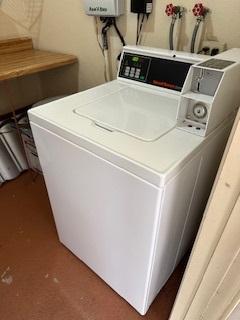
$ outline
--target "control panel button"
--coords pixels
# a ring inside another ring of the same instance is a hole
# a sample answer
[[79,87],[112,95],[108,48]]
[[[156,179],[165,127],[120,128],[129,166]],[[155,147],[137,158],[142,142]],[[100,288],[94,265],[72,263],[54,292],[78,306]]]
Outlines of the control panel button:
[[128,77],[129,76],[130,68],[128,65],[125,69],[124,74],[124,75]]

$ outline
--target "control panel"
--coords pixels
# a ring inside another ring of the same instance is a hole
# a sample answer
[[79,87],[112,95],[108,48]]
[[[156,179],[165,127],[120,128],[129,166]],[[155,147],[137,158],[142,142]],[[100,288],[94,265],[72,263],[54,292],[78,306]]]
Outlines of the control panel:
[[[236,62],[228,59],[220,59],[211,59],[192,66],[181,94],[178,117],[178,125],[180,129],[205,137],[208,134],[235,109],[239,107],[239,97],[236,79],[240,79],[239,67]],[[224,55],[228,55],[227,51]],[[232,54],[230,53],[231,58]]]
[[176,93],[178,104],[178,112],[176,118],[176,128],[203,137],[205,137],[218,127],[220,123],[233,114],[240,105],[240,92],[239,88],[240,80],[240,49],[231,49],[215,56],[213,59],[207,56],[163,49],[150,48],[139,46],[126,46],[123,51],[118,74],[118,80],[129,84],[133,83],[160,91],[157,93],[171,94]]
[[120,76],[135,80],[137,80],[145,82],[147,78],[148,73],[151,61],[151,58],[149,57],[142,56],[129,54],[125,54],[123,58],[123,59],[120,72]]
[[119,74],[119,77],[126,78],[132,80],[137,81],[167,89],[181,92],[187,76],[189,70],[192,64],[176,60],[173,56],[172,59],[156,57],[145,56],[141,55],[128,53],[124,53],[121,63]]

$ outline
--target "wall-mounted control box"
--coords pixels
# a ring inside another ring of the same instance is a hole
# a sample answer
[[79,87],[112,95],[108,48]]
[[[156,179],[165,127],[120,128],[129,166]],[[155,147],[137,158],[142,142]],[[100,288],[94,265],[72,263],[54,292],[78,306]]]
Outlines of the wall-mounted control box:
[[85,11],[87,15],[96,16],[115,17],[122,15],[124,12],[124,0],[84,0],[84,3]]
[[150,14],[152,12],[153,6],[152,0],[131,0],[131,12],[136,13]]

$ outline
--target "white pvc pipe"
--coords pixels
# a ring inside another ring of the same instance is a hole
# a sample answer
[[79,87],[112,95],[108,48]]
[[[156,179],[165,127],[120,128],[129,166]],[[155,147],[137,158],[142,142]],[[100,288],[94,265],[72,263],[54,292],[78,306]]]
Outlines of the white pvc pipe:
[[106,80],[107,82],[111,81],[110,63],[109,58],[109,54],[108,50],[104,50],[103,53],[104,53],[105,67]]

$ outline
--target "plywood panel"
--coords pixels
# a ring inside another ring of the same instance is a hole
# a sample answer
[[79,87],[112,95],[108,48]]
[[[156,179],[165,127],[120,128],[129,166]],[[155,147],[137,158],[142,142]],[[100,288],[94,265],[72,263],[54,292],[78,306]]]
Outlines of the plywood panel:
[[240,196],[237,201],[215,251],[202,280],[201,284],[189,309],[185,318],[187,320],[197,319],[208,320],[208,319],[215,320],[219,320],[231,303],[234,298],[238,294],[240,286],[240,236],[239,238],[240,222],[239,216],[240,210]]

